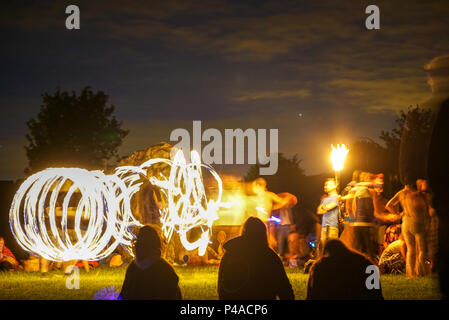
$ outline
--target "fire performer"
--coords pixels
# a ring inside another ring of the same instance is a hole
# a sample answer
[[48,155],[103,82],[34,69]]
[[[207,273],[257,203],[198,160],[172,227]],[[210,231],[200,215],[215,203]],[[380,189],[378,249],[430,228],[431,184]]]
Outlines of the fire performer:
[[281,193],[277,195],[288,200],[284,207],[278,210],[279,214],[279,220],[276,229],[277,253],[282,256],[285,255],[286,244],[288,243],[289,234],[295,230],[296,226],[294,222],[293,207],[298,203],[297,197],[289,193]]
[[276,248],[278,244],[275,235],[275,229],[274,224],[267,224],[267,222],[272,220],[271,215],[272,211],[288,207],[290,202],[296,204],[297,200],[295,196],[289,193],[277,194],[267,190],[267,185],[266,180],[260,177],[252,182],[252,190],[255,195],[254,199],[255,211],[252,210],[252,207],[248,208],[249,210],[246,212],[250,215],[254,215],[254,211],[256,213],[258,218],[259,218],[266,223],[268,228],[269,238],[269,243],[271,248]]
[[324,185],[324,189],[326,196],[322,199],[320,204],[317,209],[317,214],[322,215],[322,219],[321,238],[320,244],[321,250],[329,239],[338,238],[339,234],[339,208],[337,188],[337,184],[334,178],[330,178],[325,181]]
[[253,181],[252,186],[252,190],[255,195],[255,200],[258,219],[259,218],[264,221],[269,218],[272,211],[280,209],[288,205],[292,195],[287,193],[280,195],[267,190],[267,181],[263,178],[260,177]]

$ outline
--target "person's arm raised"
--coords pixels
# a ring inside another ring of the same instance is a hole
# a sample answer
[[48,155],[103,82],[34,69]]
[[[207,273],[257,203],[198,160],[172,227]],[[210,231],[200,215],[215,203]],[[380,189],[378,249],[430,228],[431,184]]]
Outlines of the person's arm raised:
[[284,193],[282,197],[272,192],[269,192],[271,199],[273,203],[273,210],[277,210],[282,208],[288,205],[292,197],[294,197],[294,195]]
[[395,196],[388,201],[385,207],[390,213],[394,214],[398,214],[398,213],[396,209],[397,204],[400,202],[400,199],[403,192],[403,190],[401,190],[395,194]]

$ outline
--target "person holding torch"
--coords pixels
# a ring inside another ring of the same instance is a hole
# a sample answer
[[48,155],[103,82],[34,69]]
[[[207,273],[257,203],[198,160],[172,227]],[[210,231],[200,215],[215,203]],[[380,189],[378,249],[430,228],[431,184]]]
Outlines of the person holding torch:
[[320,204],[317,209],[317,214],[322,215],[321,238],[320,240],[321,248],[323,248],[326,241],[333,238],[338,238],[339,234],[339,219],[340,217],[339,206],[340,208],[338,190],[340,182],[339,179],[340,172],[343,168],[346,156],[349,151],[344,144],[342,145],[337,145],[336,149],[332,144],[331,161],[335,174],[335,179],[331,178],[326,180],[324,184],[324,189],[326,196],[322,199]]
[[325,181],[324,185],[324,189],[326,196],[322,199],[320,204],[317,209],[317,214],[322,216],[321,232],[320,245],[320,252],[325,244],[329,239],[338,238],[339,234],[339,206],[337,188],[337,184],[334,178],[330,178]]

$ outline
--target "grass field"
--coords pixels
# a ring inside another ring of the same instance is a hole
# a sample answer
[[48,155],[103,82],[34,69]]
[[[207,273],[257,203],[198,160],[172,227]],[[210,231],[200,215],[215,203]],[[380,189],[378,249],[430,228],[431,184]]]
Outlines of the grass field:
[[[90,300],[97,291],[107,286],[115,286],[116,290],[120,290],[124,277],[126,266],[114,269],[106,268],[98,268],[87,273],[83,270],[80,271],[80,290],[70,290],[65,287],[66,278],[61,271],[54,271],[43,277],[40,273],[8,272],[0,273],[0,299],[22,299],[43,300],[60,299],[66,300],[75,299]],[[404,275],[386,275],[381,277],[381,282],[385,299],[439,299],[440,297],[436,275],[415,279],[406,279]],[[180,279],[180,284],[184,299],[217,299],[216,287],[218,267],[175,267]],[[297,300],[305,299],[308,275],[296,269],[287,269],[287,273],[294,289],[295,296]]]

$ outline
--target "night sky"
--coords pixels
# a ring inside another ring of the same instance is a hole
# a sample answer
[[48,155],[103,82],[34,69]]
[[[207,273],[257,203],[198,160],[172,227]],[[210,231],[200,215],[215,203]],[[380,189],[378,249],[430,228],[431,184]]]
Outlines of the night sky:
[[[449,0],[423,1],[337,1],[333,0],[273,1],[183,1],[45,1],[3,4],[0,14],[1,49],[0,54],[0,180],[24,177],[23,171],[27,164],[25,152],[26,121],[38,113],[43,92],[53,92],[58,88],[78,92],[85,86],[104,91],[116,107],[116,116],[130,132],[120,150],[122,156],[161,141],[169,141],[170,131],[179,127],[191,130],[193,120],[202,120],[204,128],[279,128],[279,151],[289,156],[297,153],[308,175],[330,170],[328,155],[331,143],[350,143],[362,137],[377,139],[381,131],[391,129],[398,111],[426,100],[430,94],[423,66],[433,57],[449,53]],[[381,29],[369,31],[365,27],[365,7],[370,4],[379,5],[381,14]],[[81,12],[81,30],[65,29],[65,7],[70,4],[78,5]],[[233,165],[229,169],[243,172],[242,166]]]

